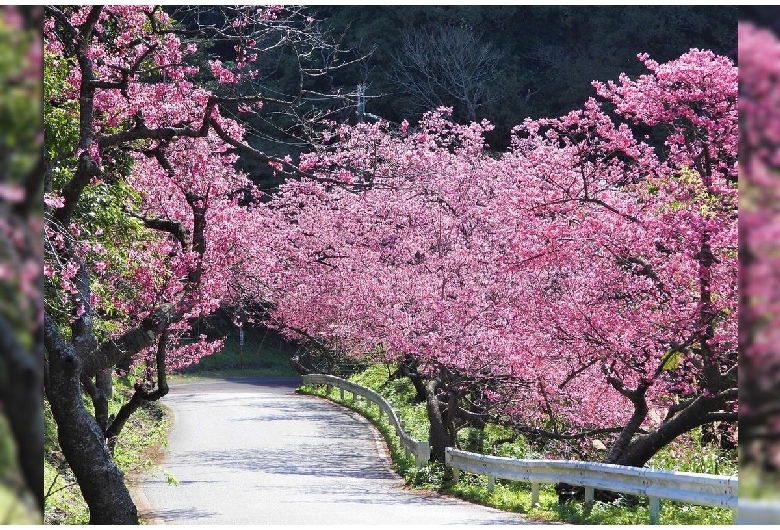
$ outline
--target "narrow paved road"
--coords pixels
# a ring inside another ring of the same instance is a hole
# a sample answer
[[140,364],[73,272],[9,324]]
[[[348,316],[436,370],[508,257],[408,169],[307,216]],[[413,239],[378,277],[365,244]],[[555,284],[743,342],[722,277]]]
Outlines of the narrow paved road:
[[173,412],[174,424],[161,466],[179,481],[179,486],[170,485],[161,471],[143,476],[134,492],[144,520],[159,524],[524,524],[522,517],[431,493],[421,493],[404,489],[402,480],[393,472],[380,435],[369,422],[357,414],[324,400],[293,394],[299,381],[267,379],[187,383],[173,387],[163,403]]

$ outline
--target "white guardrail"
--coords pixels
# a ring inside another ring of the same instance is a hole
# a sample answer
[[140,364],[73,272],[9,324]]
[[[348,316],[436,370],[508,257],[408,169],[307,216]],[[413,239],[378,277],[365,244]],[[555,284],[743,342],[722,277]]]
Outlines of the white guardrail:
[[446,464],[453,469],[456,482],[460,471],[488,475],[488,488],[492,489],[497,478],[531,483],[532,504],[538,503],[539,483],[567,483],[585,488],[585,502],[593,502],[595,490],[605,490],[648,497],[650,502],[650,524],[658,524],[660,514],[660,499],[664,499],[698,505],[731,508],[736,513],[738,505],[738,480],[736,476],[724,476],[695,473],[677,472],[589,462],[556,460],[523,460],[472,453],[448,447],[445,454]]
[[765,500],[739,500],[738,517],[738,524],[776,525],[780,525],[780,500],[771,501]]
[[340,396],[343,401],[345,391],[352,394],[353,399],[357,396],[361,396],[379,406],[380,418],[383,413],[387,415],[390,422],[394,427],[407,456],[413,454],[415,458],[415,466],[420,467],[426,464],[430,458],[430,449],[429,442],[415,440],[405,429],[404,423],[398,417],[398,411],[394,410],[391,406],[382,396],[370,389],[334,376],[319,374],[310,374],[302,376],[304,384],[333,386],[340,389]]

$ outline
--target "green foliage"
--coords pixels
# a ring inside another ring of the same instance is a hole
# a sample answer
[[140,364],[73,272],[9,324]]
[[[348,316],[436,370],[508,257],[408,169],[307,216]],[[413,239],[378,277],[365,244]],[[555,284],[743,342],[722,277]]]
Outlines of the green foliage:
[[[129,250],[160,236],[143,228],[143,222],[125,213],[139,203],[140,197],[124,180],[134,163],[127,153],[117,151],[103,152],[101,180],[95,179],[85,189],[74,216],[74,223],[79,227],[80,235],[70,235],[77,241],[81,238],[88,238],[92,245],[101,245],[105,251],[99,252],[84,248],[87,265],[92,269],[98,261],[107,266],[102,276],[115,278],[115,282],[106,282],[96,274],[92,275],[91,290],[102,303],[96,308],[95,332],[99,340],[103,340],[119,327],[123,315],[117,309],[113,301],[133,298],[135,291],[131,279],[131,264],[128,258]],[[75,149],[79,137],[78,101],[65,95],[72,89],[66,79],[72,67],[68,59],[59,58],[44,52],[43,102],[44,128],[46,156],[50,162],[53,189],[60,189],[73,177],[77,164]],[[58,310],[58,298],[48,288],[45,296],[48,309],[67,336],[68,312]],[[53,279],[47,281],[47,286],[58,281],[59,272],[55,270]]]
[[663,357],[662,362],[661,369],[667,371],[671,371],[675,370],[679,368],[682,357],[682,352],[678,351],[673,351],[669,350]]
[[0,525],[40,524],[40,516],[35,517],[31,515],[29,509],[19,498],[18,492],[14,491],[14,489],[0,483]]
[[[45,146],[49,159],[56,161],[62,161],[71,157],[71,170],[74,166],[75,158],[73,148],[78,142],[78,110],[77,101],[65,99],[63,95],[67,88],[66,77],[72,66],[67,59],[58,59],[48,53],[44,53],[44,75],[43,79],[44,95],[43,99]],[[54,174],[55,178],[62,172],[62,168],[56,168]]]
[[11,159],[11,163],[15,165],[17,170],[12,172],[18,174],[32,166],[33,154],[37,151],[35,136],[39,133],[40,121],[40,83],[33,72],[29,72],[28,52],[34,44],[34,33],[30,31],[21,31],[15,27],[9,27],[5,22],[5,15],[0,14],[0,78],[0,142],[4,149],[11,147],[24,153]]
[[[47,493],[44,518],[46,524],[87,524],[89,520],[89,511],[73,475],[63,457],[56,439],[56,425],[53,420],[48,402],[45,402],[44,419],[44,489]],[[148,452],[166,444],[168,422],[162,409],[158,403],[150,403],[145,405],[131,417],[121,433],[115,449],[114,457],[117,464],[126,476],[131,476],[148,469],[153,465],[152,460],[147,456]],[[114,394],[109,403],[109,414],[115,414],[128,399],[132,391],[131,377],[114,378]]]
[[[645,498],[636,503],[620,499],[610,503],[596,501],[592,506],[582,503],[570,503],[558,506],[556,497],[552,496],[552,502],[542,499],[540,494],[540,506],[537,513],[539,517],[548,520],[547,516],[552,516],[556,519],[576,524],[625,525],[647,525],[649,521],[649,507]],[[731,510],[680,504],[661,500],[660,505],[660,524],[672,524],[717,525],[730,524],[732,520],[732,514]]]
[[164,475],[169,485],[178,486],[180,483],[178,479],[170,472],[157,466],[152,473],[152,477],[158,477],[161,472]]
[[[597,501],[590,505],[579,503],[558,504],[558,498],[553,484],[541,484],[539,494],[539,504],[531,506],[531,484],[497,480],[493,492],[487,490],[487,481],[485,477],[461,473],[461,480],[456,484],[449,483],[444,487],[443,492],[484,505],[500,509],[524,514],[530,520],[540,522],[564,522],[576,524],[613,525],[647,525],[649,521],[649,508],[647,499],[634,500],[621,498],[609,503]],[[660,524],[731,524],[731,510],[685,505],[661,500]]]
[[[35,33],[7,23],[5,7],[0,13],[0,186],[17,189],[22,186],[27,174],[33,170],[40,154],[40,130],[41,90],[39,77],[31,64],[29,51],[36,46]],[[30,334],[30,323],[36,319],[35,309],[21,290],[21,256],[22,234],[12,236],[13,231],[8,228],[10,203],[4,199],[0,203],[0,213],[5,227],[0,236],[0,260],[5,271],[0,280],[0,316],[15,329],[17,339],[24,349],[29,349],[35,339]],[[3,363],[0,361],[0,378],[3,377]],[[35,232],[31,232],[30,236],[35,237]]]
[[[530,505],[531,494],[530,485],[525,483],[519,483],[497,480],[492,493],[487,488],[487,478],[483,476],[462,473],[458,483],[447,483],[442,491],[479,504],[517,513],[529,514],[533,511]],[[544,501],[547,493],[551,498],[554,494],[554,489],[542,487],[540,491],[540,501]]]
[[13,468],[15,456],[15,448],[13,444],[11,435],[10,428],[4,416],[0,415],[0,476],[3,476]]
[[707,444],[702,441],[702,429],[694,429],[663,448],[647,463],[650,468],[674,471],[722,475],[737,476],[739,469],[735,451],[725,451],[712,444]]
[[349,379],[353,382],[374,390],[383,396],[399,413],[399,419],[405,422],[406,429],[415,439],[424,440],[428,438],[430,428],[425,405],[424,403],[414,403],[415,389],[407,378],[390,379],[390,375],[395,369],[395,365],[383,364],[375,364],[360,372],[353,374]]
[[194,376],[203,377],[256,376],[268,376],[293,377],[298,375],[289,362],[296,350],[295,346],[281,339],[276,333],[254,328],[245,328],[245,342],[243,347],[239,344],[238,330],[232,325],[221,352],[202,358],[198,364],[188,366],[181,371],[181,377],[188,377]]
[[4,416],[0,415],[0,524],[38,524],[40,519],[32,514],[28,506],[20,499],[21,487],[18,476],[15,471],[16,463],[16,450],[12,440],[9,426]]

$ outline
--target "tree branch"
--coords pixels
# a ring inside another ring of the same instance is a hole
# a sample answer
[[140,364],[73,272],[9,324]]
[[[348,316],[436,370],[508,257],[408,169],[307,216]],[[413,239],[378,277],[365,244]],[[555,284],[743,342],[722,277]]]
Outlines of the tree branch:
[[171,304],[164,304],[158,308],[138,325],[115,339],[105,342],[83,359],[81,369],[83,374],[87,376],[94,376],[97,371],[111,368],[123,359],[139,352],[153,345],[158,336],[173,322],[180,316],[175,313],[175,306]]
[[110,425],[105,431],[105,435],[112,453],[113,454],[114,449],[117,439],[126,423],[133,413],[145,403],[158,400],[165,396],[169,391],[166,373],[166,359],[167,341],[170,333],[166,330],[161,333],[158,339],[158,344],[156,356],[157,379],[158,377],[157,389],[153,391],[148,391],[140,384],[134,384],[135,391],[130,401],[123,405]]

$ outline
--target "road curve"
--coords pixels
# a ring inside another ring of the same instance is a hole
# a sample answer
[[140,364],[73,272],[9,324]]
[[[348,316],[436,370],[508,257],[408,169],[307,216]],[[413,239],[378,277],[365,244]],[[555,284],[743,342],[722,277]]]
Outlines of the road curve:
[[[423,493],[404,489],[402,480],[392,470],[385,445],[376,429],[361,416],[326,400],[293,394],[300,381],[272,379],[239,380],[187,383],[173,386],[163,402],[172,411],[174,423],[160,468],[141,477],[133,491],[142,517],[147,523],[162,524],[458,524],[525,524],[523,517],[432,493]],[[179,481],[178,486],[169,484],[165,471]]]

